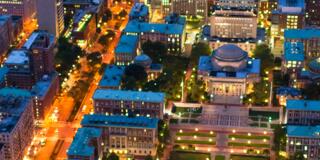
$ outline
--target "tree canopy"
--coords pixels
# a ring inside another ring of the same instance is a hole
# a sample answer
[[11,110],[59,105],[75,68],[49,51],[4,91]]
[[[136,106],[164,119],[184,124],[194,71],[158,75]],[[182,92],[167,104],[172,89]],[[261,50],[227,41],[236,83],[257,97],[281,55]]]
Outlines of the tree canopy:
[[147,76],[148,76],[146,72],[144,67],[136,64],[131,64],[125,68],[124,76],[123,81],[123,88],[132,90],[135,89],[139,89],[136,87],[140,87],[143,85],[147,82]]
[[107,160],[119,160],[119,156],[113,152],[111,153],[110,154],[107,158]]
[[259,44],[261,45],[257,45],[254,51],[254,57],[261,60],[261,70],[263,74],[265,72],[263,71],[268,71],[272,69],[273,69],[274,65],[274,57],[272,53],[271,54],[271,50],[267,44]]
[[92,53],[87,55],[87,58],[86,56],[88,63],[92,66],[96,66],[94,65],[101,64],[102,62],[102,57],[100,52],[94,52]]
[[199,60],[200,56],[206,56],[211,54],[211,50],[208,44],[206,43],[200,42],[195,44],[194,44],[191,52],[190,59],[190,63],[193,65],[197,65],[197,64]]
[[148,55],[155,63],[159,63],[161,62],[163,57],[165,56],[167,52],[167,48],[166,45],[161,42],[157,41],[158,42],[153,42],[148,40],[144,44],[143,42],[141,49],[142,47],[143,53],[144,53]]

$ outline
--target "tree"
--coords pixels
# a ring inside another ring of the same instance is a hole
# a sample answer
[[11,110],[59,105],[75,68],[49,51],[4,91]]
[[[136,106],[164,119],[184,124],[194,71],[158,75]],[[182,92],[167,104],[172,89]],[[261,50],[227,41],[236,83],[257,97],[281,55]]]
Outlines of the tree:
[[112,153],[111,152],[107,158],[107,160],[119,160],[119,159],[118,155],[113,152]]
[[269,71],[269,70],[273,69],[274,65],[274,57],[272,53],[271,54],[271,49],[269,48],[267,44],[259,44],[261,45],[257,45],[254,51],[254,57],[261,60],[261,72],[264,73],[265,71]]
[[102,20],[102,22],[106,22],[112,19],[112,13],[110,9],[108,8],[107,8],[103,15]]
[[278,136],[274,136],[273,142],[274,142],[273,150],[274,150],[278,157],[280,156],[279,153],[280,151],[284,151],[286,146],[286,128],[281,125],[276,125],[274,128],[274,135],[276,135]]
[[148,55],[155,63],[159,63],[161,62],[163,57],[166,55],[167,51],[167,46],[161,42],[158,41],[154,42],[153,42],[149,40],[144,43],[143,42],[141,49],[142,47],[143,53],[144,53]]
[[208,44],[206,43],[200,42],[195,44],[194,44],[191,52],[190,59],[190,63],[193,65],[197,65],[197,64],[199,60],[200,56],[207,56],[211,54],[211,50]]
[[88,54],[86,58],[89,63],[89,65],[94,66],[98,64],[101,64],[102,62],[102,57],[100,52],[92,52],[94,53]]
[[289,158],[289,160],[305,160],[304,155],[303,157],[304,152],[298,151],[299,152],[295,152],[294,155]]
[[131,64],[125,68],[125,70],[124,75],[128,77],[134,77],[135,80],[138,81],[144,82],[147,81],[147,76],[148,76],[146,72],[144,67],[140,65],[135,64]]
[[147,155],[145,158],[145,160],[153,160],[153,157],[151,155]]
[[119,12],[119,16],[122,18],[126,16],[127,16],[128,12],[127,14],[127,10],[126,12],[123,8],[123,10]]
[[303,91],[303,95],[305,95],[307,99],[310,99],[315,100],[320,99],[320,84],[315,82],[314,83],[308,84]]

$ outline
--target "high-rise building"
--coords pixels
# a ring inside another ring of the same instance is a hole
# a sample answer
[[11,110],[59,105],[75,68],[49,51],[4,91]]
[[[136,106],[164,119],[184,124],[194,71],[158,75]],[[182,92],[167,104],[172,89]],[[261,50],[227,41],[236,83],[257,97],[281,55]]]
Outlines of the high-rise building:
[[257,17],[254,13],[249,11],[229,10],[216,10],[210,19],[211,27],[211,36],[213,37],[226,38],[256,38],[257,36]]
[[316,0],[307,0],[305,1],[306,5],[306,24],[309,25],[320,26],[320,15],[319,17],[320,9],[320,2]]
[[18,16],[22,16],[24,22],[28,22],[35,18],[36,12],[36,0],[1,0],[0,3],[0,14],[8,14]]
[[25,90],[9,88],[4,88],[0,90],[1,117],[0,115],[0,135],[1,139],[0,142],[3,147],[0,157],[4,157],[5,160],[16,160],[23,159],[24,153],[27,147],[31,142],[33,138],[34,128],[33,105],[31,98],[30,92]]
[[63,5],[62,0],[38,0],[37,5],[37,15],[39,27],[40,30],[45,30],[54,35],[55,35],[57,38],[62,31],[63,31],[64,27],[64,16]]
[[206,19],[208,14],[208,1],[206,0],[172,0],[171,2],[171,6],[172,8],[171,13],[176,13],[181,15],[192,16],[199,16]]
[[7,86],[14,86],[22,88],[29,89],[34,85],[36,81],[41,80],[43,76],[51,74],[55,72],[54,65],[54,54],[55,38],[53,35],[43,31],[35,31],[28,39],[28,40],[20,50],[15,50],[10,53],[7,59],[4,64],[9,70],[6,76],[6,82]]

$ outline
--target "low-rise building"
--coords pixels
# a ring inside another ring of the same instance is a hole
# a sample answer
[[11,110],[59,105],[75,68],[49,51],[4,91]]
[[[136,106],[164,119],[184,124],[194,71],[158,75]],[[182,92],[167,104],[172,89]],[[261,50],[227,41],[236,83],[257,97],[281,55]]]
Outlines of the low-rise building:
[[222,98],[219,96],[226,97],[231,97],[238,98],[240,103],[241,98],[248,93],[248,86],[260,81],[260,59],[252,59],[248,57],[248,53],[243,50],[237,46],[232,44],[227,44],[222,46],[213,52],[211,56],[201,56],[199,60],[198,71],[198,79],[204,80],[206,87],[207,92],[211,95],[212,99],[214,97]]
[[176,13],[172,13],[165,17],[165,23],[168,24],[179,24],[185,26],[186,24],[186,17],[180,16],[180,15]]
[[313,59],[309,61],[305,68],[303,68],[301,72],[297,75],[297,77],[293,83],[293,87],[294,86],[298,88],[304,88],[308,85],[312,83],[316,83],[320,82],[320,56],[319,58]]
[[97,23],[95,16],[96,15],[92,13],[88,10],[82,10],[78,12],[77,12],[74,17],[73,20],[73,29],[71,32],[71,36],[74,42],[76,43],[83,48],[92,43],[93,38],[96,33]]
[[36,82],[34,86],[32,87],[31,92],[33,97],[34,105],[34,116],[36,120],[43,120],[48,113],[49,110],[56,96],[59,92],[59,87],[60,89],[59,82],[59,78],[57,73],[53,73],[53,74],[45,76],[40,80]]
[[122,78],[124,74],[125,66],[109,65],[107,66],[106,67],[104,73],[99,83],[99,85],[98,87],[102,89],[112,89],[116,90],[117,89],[121,89],[121,84]]
[[302,152],[305,159],[312,160],[318,160],[320,156],[320,125],[314,126],[304,126],[292,125],[288,125],[287,128],[287,143],[286,150],[289,155],[289,156],[293,156],[294,154],[298,152]]
[[115,60],[117,65],[128,65],[132,63],[134,58],[137,56],[137,51],[138,47],[139,37],[134,35],[122,35],[115,49]]
[[103,137],[102,129],[96,128],[87,127],[83,127],[78,129],[76,134],[67,152],[68,158],[68,160],[80,160],[78,159],[92,160],[101,159],[103,155],[102,156],[103,148],[103,142],[102,135]]
[[77,11],[80,10],[85,10],[91,8],[95,8],[97,15],[100,15],[97,17],[101,17],[103,14],[105,7],[106,9],[105,3],[107,3],[106,1],[102,0],[63,0],[64,13],[66,17],[71,17],[76,14]]
[[[181,15],[190,16],[197,16],[206,19],[208,15],[208,8],[209,10],[208,4],[208,0],[171,0],[171,4],[169,1],[169,4],[171,11],[170,13],[177,13]],[[165,7],[164,9],[166,9]]]
[[307,29],[291,29],[285,30],[284,35],[285,41],[288,42],[301,42],[305,45],[304,46],[305,55],[307,59],[311,59],[315,58],[320,57],[320,29],[316,28],[311,28]]
[[147,41],[153,41],[151,42],[159,41],[166,45],[168,50],[169,55],[170,54],[180,54],[184,52],[185,32],[185,27],[184,25],[176,24],[165,24],[147,23],[143,22],[143,23],[135,21],[129,21],[127,25],[123,31],[124,34],[129,35],[138,35],[139,39],[140,45]]
[[141,54],[141,55],[135,57],[134,62],[134,64],[140,65],[140,66],[144,67],[145,70],[148,75],[147,80],[148,78],[148,81],[154,80],[154,79],[158,78],[160,74],[161,74],[163,69],[161,64],[153,63],[151,58],[145,54]]
[[301,70],[304,66],[305,55],[304,51],[304,47],[302,42],[285,42],[284,45],[284,51],[282,65],[282,72],[285,73],[295,73],[301,71]]
[[286,120],[287,124],[292,125],[319,125],[320,123],[320,110],[319,105],[320,107],[320,101],[310,100],[287,100],[286,113]]
[[149,92],[135,91],[121,90],[101,89],[97,89],[94,94],[92,98],[93,98],[94,108],[94,112],[98,114],[117,115],[132,115],[152,117],[162,118],[164,113],[165,97],[164,93],[158,92]]
[[136,159],[137,157],[141,157],[149,155],[154,156],[156,155],[158,140],[157,142],[158,130],[158,118],[137,117],[117,116],[108,116],[100,114],[94,114],[92,115],[85,115],[81,123],[82,127],[93,127],[102,129],[103,137],[103,141],[104,145],[109,152],[114,152],[118,154],[123,154],[127,157],[132,159]]
[[277,87],[276,93],[276,97],[278,101],[279,105],[283,106],[287,106],[286,105],[287,100],[292,99],[300,99],[302,98],[302,94],[300,90],[292,87],[279,87],[278,89]]
[[149,20],[149,10],[148,6],[143,3],[135,3],[131,9],[131,11],[129,13],[129,20],[136,20],[140,22],[148,22]]
[[33,104],[30,92],[25,90],[9,88],[4,88],[0,90],[0,116],[1,114],[0,121],[0,140],[3,146],[2,152],[4,159],[8,159],[13,160],[23,159],[24,155],[28,145],[32,142],[34,130]]

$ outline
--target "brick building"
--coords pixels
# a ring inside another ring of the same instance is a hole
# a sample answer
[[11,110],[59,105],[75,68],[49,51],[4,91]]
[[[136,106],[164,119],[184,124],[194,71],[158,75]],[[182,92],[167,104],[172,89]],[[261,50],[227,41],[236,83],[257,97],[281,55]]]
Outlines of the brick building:
[[132,115],[152,117],[162,118],[163,117],[165,101],[165,97],[164,93],[158,92],[149,92],[131,91],[121,90],[101,89],[97,89],[93,95],[94,107],[94,112],[98,114],[117,115]]

